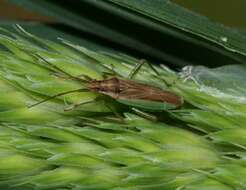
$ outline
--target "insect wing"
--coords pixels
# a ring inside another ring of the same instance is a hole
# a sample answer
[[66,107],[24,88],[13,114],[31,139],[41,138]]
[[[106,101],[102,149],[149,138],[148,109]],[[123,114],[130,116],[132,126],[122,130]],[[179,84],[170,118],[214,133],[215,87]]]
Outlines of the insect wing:
[[182,104],[181,101],[180,97],[170,92],[166,91],[164,91],[155,87],[150,86],[136,83],[131,81],[120,81],[121,83],[121,93],[117,96],[117,101],[123,104],[133,106],[137,108],[141,108],[142,110],[153,111],[160,111],[174,109],[178,107]]
[[176,105],[167,103],[165,102],[159,102],[146,100],[138,99],[117,99],[117,101],[123,104],[138,108],[141,108],[142,110],[151,111],[163,111],[173,109],[177,108],[176,107]]

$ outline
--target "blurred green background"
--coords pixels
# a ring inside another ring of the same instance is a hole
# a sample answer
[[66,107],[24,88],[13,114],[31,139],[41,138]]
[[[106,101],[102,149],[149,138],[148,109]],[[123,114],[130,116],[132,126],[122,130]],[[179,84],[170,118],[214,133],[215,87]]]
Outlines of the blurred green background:
[[235,27],[242,29],[246,29],[246,1],[244,0],[191,0],[172,0],[175,2],[189,9],[193,10],[193,11],[206,16],[210,18],[211,20],[222,23],[228,26]]
[[[44,22],[50,22],[51,20],[50,18],[40,15],[34,12],[23,8],[24,7],[17,6],[9,2],[7,1],[9,0],[0,0],[0,18],[2,21],[11,20],[15,20],[36,21],[36,20]],[[21,3],[22,0],[20,0]]]
[[[174,69],[178,70],[187,65],[204,65],[210,67],[215,67],[228,64],[234,64],[245,63],[246,47],[245,29],[246,25],[244,21],[246,17],[244,9],[246,2],[242,0],[228,1],[217,0],[213,1],[175,0],[106,0],[76,0],[72,1],[62,0],[57,1],[51,0],[0,0],[0,16],[1,26],[13,31],[13,24],[18,23],[28,31],[34,34],[47,39],[57,41],[57,37],[61,37],[77,44],[96,50],[119,52],[135,57],[139,59],[144,58],[156,64],[164,63]],[[233,30],[216,23],[221,23],[225,25],[240,29],[240,30]],[[193,12],[206,16],[202,17]],[[182,6],[174,4],[177,3]]]
[[[172,0],[175,2],[193,11],[206,16],[211,20],[222,23],[228,26],[239,28],[244,30],[246,27],[246,0],[235,0],[231,1],[225,0]],[[37,20],[45,22],[52,22],[52,19],[22,8],[9,3],[8,0],[0,0],[0,20],[10,20],[8,19],[16,20]]]

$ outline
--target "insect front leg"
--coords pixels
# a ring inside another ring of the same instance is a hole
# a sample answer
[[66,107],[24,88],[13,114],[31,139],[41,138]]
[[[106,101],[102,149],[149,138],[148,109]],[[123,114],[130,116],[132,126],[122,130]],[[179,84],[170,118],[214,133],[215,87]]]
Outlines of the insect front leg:
[[124,118],[121,114],[116,111],[118,110],[115,110],[115,108],[111,106],[111,105],[104,102],[104,105],[118,118],[119,118],[119,119],[123,124],[124,122]]
[[116,72],[115,70],[115,66],[112,64],[110,64],[110,68],[106,67],[110,70],[109,71],[105,71],[101,72],[103,73],[103,78],[105,79],[114,77],[118,77],[121,76],[122,78],[122,75],[121,74]]
[[90,101],[75,103],[77,104],[72,104],[72,105],[64,109],[64,111],[71,111],[82,105],[89,104],[89,103],[93,103],[96,101],[94,100],[90,100]]
[[88,89],[80,88],[81,89],[77,89],[69,91],[59,93],[49,97],[43,100],[29,106],[27,107],[30,108],[31,108],[38,105],[48,101],[64,95],[78,92],[88,92]]
[[142,117],[149,120],[153,121],[157,121],[158,120],[156,116],[150,114],[142,111],[136,108],[131,108],[133,112]]
[[[128,76],[129,79],[132,79],[139,71],[144,64],[147,64],[154,73],[158,76],[160,76],[160,73],[156,70],[154,66],[144,59],[141,59],[133,69]],[[166,80],[162,79],[165,84],[167,87],[171,86]]]

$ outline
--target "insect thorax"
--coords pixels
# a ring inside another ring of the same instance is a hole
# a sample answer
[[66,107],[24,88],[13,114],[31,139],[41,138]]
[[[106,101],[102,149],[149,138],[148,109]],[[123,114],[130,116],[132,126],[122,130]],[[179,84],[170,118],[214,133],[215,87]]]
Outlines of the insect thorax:
[[120,83],[119,79],[118,79],[114,77],[114,78],[103,80],[94,80],[90,82],[89,82],[88,86],[89,90],[96,92],[103,93],[103,94],[112,93],[118,94],[120,91]]

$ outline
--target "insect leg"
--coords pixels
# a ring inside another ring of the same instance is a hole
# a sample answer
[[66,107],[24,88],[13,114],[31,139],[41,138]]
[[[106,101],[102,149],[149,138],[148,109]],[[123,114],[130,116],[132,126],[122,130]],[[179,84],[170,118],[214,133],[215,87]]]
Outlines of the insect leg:
[[137,73],[145,62],[146,61],[141,59],[139,63],[137,63],[137,64],[129,74],[128,77],[130,79],[132,79]]
[[124,117],[121,115],[113,108],[109,105],[108,104],[104,104],[111,112],[112,110],[112,112],[116,117],[120,119],[120,121],[124,123]]
[[65,79],[71,79],[71,78],[60,73],[51,73],[50,75],[54,76],[58,78]]
[[74,104],[71,106],[64,109],[64,111],[69,111],[73,110],[82,105],[83,105],[95,102],[95,100],[89,100],[91,101],[82,102],[75,104]]
[[86,89],[82,88],[84,89],[80,88],[82,89],[77,89],[64,92],[60,93],[57,94],[49,97],[43,100],[29,106],[27,107],[30,108],[31,108],[45,102],[55,98],[61,96],[72,93],[79,92],[86,92],[89,90],[87,89]]
[[83,74],[79,74],[81,75],[77,75],[74,77],[78,78],[82,77],[86,79],[84,80],[88,82],[94,80],[92,78],[87,75]]
[[141,59],[139,62],[131,72],[128,77],[130,78],[130,79],[134,77],[144,64],[148,64],[148,65],[153,71],[156,75],[160,75],[158,71],[152,66],[154,65],[152,65],[147,61],[145,59]]
[[[158,76],[160,76],[160,73],[156,70],[154,66],[144,59],[141,59],[137,65],[135,67],[130,73],[128,76],[128,78],[132,79],[134,77],[144,64],[147,64],[154,73]],[[166,80],[162,79],[164,82],[166,86],[170,86],[170,85]]]
[[138,115],[146,119],[153,121],[157,121],[157,117],[153,115],[147,113],[135,108],[131,108],[132,110],[133,111]]

